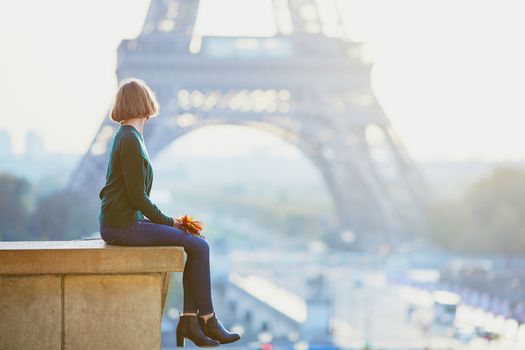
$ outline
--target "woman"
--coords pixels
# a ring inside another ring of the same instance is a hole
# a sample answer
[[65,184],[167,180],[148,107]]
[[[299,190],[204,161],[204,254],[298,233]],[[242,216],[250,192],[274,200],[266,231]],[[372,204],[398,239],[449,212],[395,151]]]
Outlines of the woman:
[[183,312],[180,316],[176,332],[177,346],[183,347],[185,338],[192,340],[196,345],[209,347],[236,341],[241,337],[237,334],[228,332],[222,325],[214,313],[211,296],[209,249],[207,240],[184,231],[173,217],[166,216],[149,198],[153,177],[153,172],[142,134],[145,123],[152,117],[157,116],[159,107],[154,94],[141,79],[127,79],[119,86],[111,113],[111,119],[121,124],[113,137],[106,176],[106,183],[100,192],[101,206],[99,216],[101,237],[107,244],[140,246],[163,245],[182,246],[187,254],[183,275],[184,302]]

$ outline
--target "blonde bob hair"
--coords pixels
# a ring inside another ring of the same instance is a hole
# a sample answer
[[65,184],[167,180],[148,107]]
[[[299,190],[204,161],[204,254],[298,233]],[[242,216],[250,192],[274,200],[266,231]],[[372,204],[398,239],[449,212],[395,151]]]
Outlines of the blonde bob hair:
[[132,118],[148,118],[156,116],[159,111],[159,106],[155,95],[143,80],[135,78],[130,78],[122,81],[117,91],[110,115],[111,120],[121,123],[126,120]]

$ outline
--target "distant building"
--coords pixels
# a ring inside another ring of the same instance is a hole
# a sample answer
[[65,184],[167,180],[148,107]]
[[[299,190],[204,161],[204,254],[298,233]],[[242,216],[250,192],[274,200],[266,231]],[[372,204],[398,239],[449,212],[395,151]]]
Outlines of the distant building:
[[24,154],[27,156],[34,157],[40,156],[45,153],[45,148],[44,143],[42,137],[38,134],[32,131],[28,131],[26,135],[25,146],[25,150]]
[[0,130],[0,157],[7,157],[12,156],[13,153],[12,146],[11,138],[9,134],[6,130]]

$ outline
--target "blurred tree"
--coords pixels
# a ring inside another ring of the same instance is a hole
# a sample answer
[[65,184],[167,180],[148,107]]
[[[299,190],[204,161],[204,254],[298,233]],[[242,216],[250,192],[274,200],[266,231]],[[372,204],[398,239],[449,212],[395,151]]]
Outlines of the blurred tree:
[[478,182],[467,194],[465,198],[466,205],[470,212],[475,231],[472,235],[472,240],[477,243],[478,250],[512,255],[525,253],[525,172],[514,169],[505,168],[495,170],[491,175]]
[[432,208],[433,238],[444,246],[453,250],[464,252],[506,254],[509,258],[513,255],[525,253],[525,171],[509,168],[500,168],[471,187],[461,201],[436,203]]
[[48,195],[39,199],[32,219],[32,229],[39,240],[53,240],[78,239],[82,235],[98,231],[98,202],[90,202],[78,196],[77,194],[65,191],[60,191]]
[[25,180],[16,177],[9,174],[0,174],[0,240],[29,240],[27,226],[29,215],[29,197],[31,190],[30,184]]
[[430,221],[433,232],[433,239],[446,248],[452,250],[463,250],[464,247],[469,245],[468,240],[469,238],[471,219],[470,215],[467,209],[461,202],[444,201],[440,201],[433,204],[430,208],[431,219]]

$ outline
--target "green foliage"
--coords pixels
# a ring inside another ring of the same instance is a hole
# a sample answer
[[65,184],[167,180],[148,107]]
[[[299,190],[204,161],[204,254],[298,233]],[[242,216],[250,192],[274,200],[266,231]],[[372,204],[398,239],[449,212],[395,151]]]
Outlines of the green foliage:
[[39,240],[51,240],[78,239],[83,234],[98,231],[98,202],[91,203],[84,198],[74,193],[62,191],[50,194],[38,200],[33,217],[33,228]]
[[28,200],[31,188],[28,182],[8,174],[0,174],[0,239],[5,240],[27,240],[28,236],[27,225],[29,217],[29,205]]
[[25,240],[52,240],[77,239],[83,234],[98,231],[98,211],[99,203],[97,197],[91,202],[73,193],[62,191],[54,192],[41,196],[36,186],[31,186],[28,181],[8,174],[0,174],[0,240],[16,241]]
[[470,188],[461,200],[456,202],[441,202],[434,205],[431,210],[432,216],[433,238],[447,248],[460,252],[479,253],[494,253],[512,255],[525,253],[525,171],[509,168],[495,169],[492,174],[481,180]]

